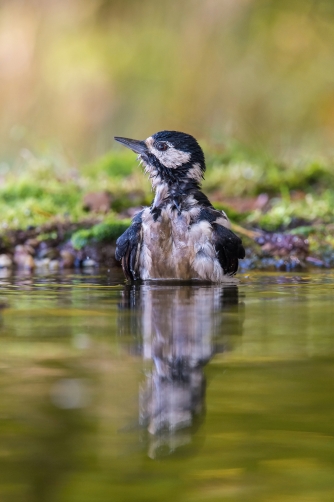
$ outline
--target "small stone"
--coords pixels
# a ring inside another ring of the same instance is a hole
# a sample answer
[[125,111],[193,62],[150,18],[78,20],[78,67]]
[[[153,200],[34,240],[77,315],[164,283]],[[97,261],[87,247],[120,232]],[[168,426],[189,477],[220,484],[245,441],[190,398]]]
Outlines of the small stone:
[[51,260],[49,264],[49,266],[50,270],[54,270],[52,271],[58,270],[59,266],[59,264],[58,260]]
[[63,268],[72,268],[74,267],[75,257],[70,251],[65,250],[61,250],[60,254],[61,256],[62,261],[61,262]]
[[32,256],[30,255],[26,255],[24,260],[23,263],[23,268],[27,270],[33,270],[35,267],[35,262]]
[[31,238],[29,238],[25,243],[25,245],[30,247],[31,248],[36,249],[40,244],[40,243],[37,239]]
[[39,248],[38,255],[39,259],[43,259],[47,258],[50,260],[56,259],[59,255],[59,254],[58,250],[52,247],[48,247],[44,245],[45,246],[40,246],[40,250]]
[[49,268],[50,260],[49,258],[44,258],[42,259],[35,259],[35,264],[37,268]]
[[28,252],[25,246],[21,245],[16,245],[15,248],[13,260],[15,264],[16,264],[18,268],[31,268],[26,266],[26,263],[31,262],[30,258],[34,261],[32,257]]
[[88,193],[84,196],[83,201],[83,205],[84,209],[88,211],[101,212],[105,213],[109,211],[111,204],[112,199],[111,198],[111,194],[106,191],[101,192],[94,192]]
[[8,255],[4,254],[0,254],[0,268],[10,268],[12,265],[12,260]]
[[23,246],[26,253],[31,255],[32,257],[35,253],[35,249],[31,246],[26,244]]
[[94,260],[87,258],[89,259],[87,259],[82,262],[82,266],[86,268],[87,267],[94,267],[96,266],[96,262]]

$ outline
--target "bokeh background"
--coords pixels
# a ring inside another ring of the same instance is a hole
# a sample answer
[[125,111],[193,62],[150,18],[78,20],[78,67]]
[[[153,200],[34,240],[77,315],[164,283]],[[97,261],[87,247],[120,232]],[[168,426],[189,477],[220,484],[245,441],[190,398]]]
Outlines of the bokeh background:
[[188,131],[209,144],[221,143],[232,137],[240,141],[276,151],[301,148],[330,153],[334,136],[334,2],[330,0],[172,0],[165,2],[140,0],[2,0],[0,6],[0,156],[3,161],[13,159],[23,147],[37,151],[60,148],[76,159],[86,161],[104,153],[112,147],[114,134],[142,139],[162,128]]

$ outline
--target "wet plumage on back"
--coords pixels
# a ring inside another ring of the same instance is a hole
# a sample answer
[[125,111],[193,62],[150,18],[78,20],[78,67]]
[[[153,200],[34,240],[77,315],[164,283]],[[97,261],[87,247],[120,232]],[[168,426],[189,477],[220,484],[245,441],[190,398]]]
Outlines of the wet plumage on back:
[[135,152],[149,175],[155,195],[152,205],[144,209],[134,217],[131,225],[117,241],[116,259],[121,260],[123,269],[127,279],[133,280],[142,279],[174,279],[187,280],[196,279],[210,281],[215,283],[229,281],[238,270],[238,260],[244,258],[245,253],[240,239],[229,228],[229,220],[224,212],[216,210],[201,190],[201,182],[205,169],[205,162],[202,150],[195,139],[188,134],[172,131],[160,131],[144,141],[140,141],[117,137],[115,139]]

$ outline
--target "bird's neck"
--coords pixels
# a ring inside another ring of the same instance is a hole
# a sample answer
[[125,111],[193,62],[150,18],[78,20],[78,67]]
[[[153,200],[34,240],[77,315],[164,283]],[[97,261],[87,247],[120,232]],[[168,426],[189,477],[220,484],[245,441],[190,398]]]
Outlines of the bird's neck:
[[152,210],[171,205],[179,212],[180,212],[188,206],[190,202],[194,204],[198,198],[205,199],[205,205],[211,205],[204,194],[201,191],[201,185],[195,180],[190,179],[177,182],[171,184],[163,181],[153,187],[155,191],[155,197],[152,206]]

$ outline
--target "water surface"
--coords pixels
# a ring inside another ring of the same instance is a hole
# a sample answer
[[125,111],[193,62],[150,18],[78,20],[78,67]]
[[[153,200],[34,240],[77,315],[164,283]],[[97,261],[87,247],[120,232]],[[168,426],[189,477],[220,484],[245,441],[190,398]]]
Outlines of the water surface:
[[334,273],[329,271],[310,274],[254,273],[239,276],[241,284],[221,286],[195,283],[150,283],[131,286],[124,284],[121,271],[41,276],[13,276],[0,278],[0,502],[15,501],[167,501],[330,501],[334,500],[334,354],[333,325]]

